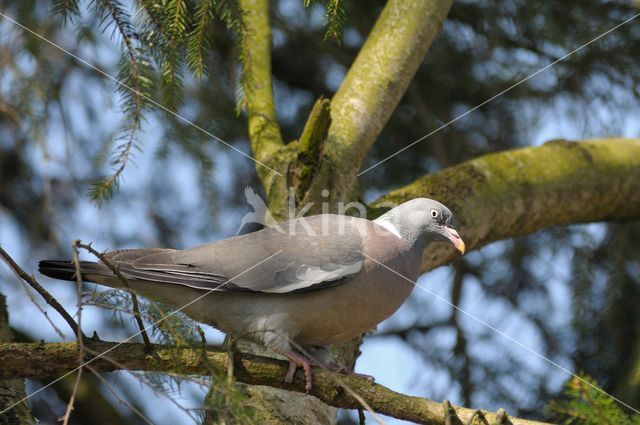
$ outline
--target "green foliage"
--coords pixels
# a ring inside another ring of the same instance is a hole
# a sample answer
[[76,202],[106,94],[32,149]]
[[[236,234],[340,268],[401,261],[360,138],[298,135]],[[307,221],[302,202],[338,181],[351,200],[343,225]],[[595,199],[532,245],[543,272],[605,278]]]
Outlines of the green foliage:
[[150,105],[153,76],[153,70],[146,45],[139,40],[136,28],[131,21],[130,15],[122,3],[116,0],[100,2],[95,0],[92,8],[99,16],[103,31],[113,28],[112,36],[118,35],[121,40],[122,51],[118,67],[119,71],[117,77],[118,83],[117,90],[121,98],[120,107],[124,117],[123,127],[117,140],[118,144],[111,161],[113,173],[105,178],[94,183],[89,190],[90,198],[99,203],[106,198],[111,196],[118,187],[119,180],[129,161],[133,150],[137,147],[137,134],[140,130],[144,111]]
[[326,5],[325,18],[326,31],[324,36],[325,40],[330,39],[339,44],[341,43],[343,29],[345,22],[345,18],[344,1],[338,0],[328,0]]
[[564,399],[557,401],[552,401],[547,408],[558,415],[563,424],[588,425],[640,425],[640,414],[629,415],[624,411],[619,403],[593,386],[598,386],[595,380],[583,374],[581,377],[584,381],[574,377],[565,383]]
[[51,14],[56,15],[61,17],[64,24],[72,20],[80,15],[79,1],[75,0],[53,0],[51,7]]
[[[116,140],[117,145],[111,161],[112,173],[92,185],[89,191],[90,198],[99,203],[117,191],[119,181],[135,149],[139,149],[138,136],[145,113],[155,101],[157,91],[159,91],[160,105],[175,112],[183,102],[184,90],[183,75],[185,66],[199,79],[208,73],[205,57],[212,54],[213,21],[216,17],[230,28],[238,27],[226,2],[217,0],[195,2],[184,0],[159,1],[155,0],[141,0],[133,16],[124,4],[118,0],[88,1],[89,10],[99,19],[101,29],[120,41],[121,49],[117,78],[118,82],[117,90],[121,100],[120,109],[124,116],[122,129]],[[60,0],[53,3],[51,12],[66,22],[80,15],[79,1]]]
[[[156,98],[164,108],[175,111],[183,104],[185,91],[184,80],[186,69],[198,80],[208,75],[207,58],[215,56],[214,33],[216,20],[222,23],[239,40],[243,30],[235,4],[224,0],[140,0],[133,11],[124,3],[119,0],[92,0],[87,2],[89,11],[98,18],[102,30],[119,40],[121,47],[117,78],[119,82],[117,90],[121,100],[120,107],[124,117],[122,129],[116,140],[117,144],[110,163],[112,173],[90,185],[89,197],[99,205],[117,191],[120,179],[132,157],[134,150],[139,149],[138,135],[144,115]],[[325,38],[340,43],[345,20],[344,1],[328,0],[325,7]],[[50,9],[52,14],[61,18],[65,24],[81,16],[80,2],[76,0],[54,0]],[[244,92],[240,88],[237,98],[237,114],[244,108]],[[306,0],[304,6],[310,6],[312,1]],[[250,59],[239,57],[240,63]],[[241,74],[241,86],[246,82]],[[78,39],[82,38],[84,34],[79,32]]]
[[196,5],[194,16],[194,24],[192,30],[187,34],[186,49],[186,62],[188,66],[197,78],[202,78],[205,69],[205,62],[203,56],[211,47],[211,41],[212,35],[209,26],[214,17],[215,3],[213,0],[204,0]]
[[[234,420],[235,423],[258,424],[258,413],[254,405],[255,401],[248,395],[246,387],[229,380],[227,376],[218,376],[213,374],[196,382],[209,388],[205,404],[206,410],[203,414],[217,422]],[[180,346],[189,346],[198,350],[204,343],[198,334],[197,325],[190,319],[181,313],[173,314],[174,309],[160,303],[144,299],[139,299],[140,313],[146,325],[153,324],[151,335],[157,343]],[[84,296],[84,304],[109,309],[116,320],[122,321],[124,313],[133,317],[133,308],[131,296],[127,291],[111,289],[105,291],[89,293]],[[156,393],[175,403],[172,399],[181,393],[181,384],[185,381],[194,382],[192,378],[156,373],[143,372],[145,373],[131,372],[139,381],[150,388]]]
[[[345,7],[345,1],[337,0],[328,0],[325,6],[325,31],[324,40],[333,40],[336,44],[341,44],[343,30],[346,18]],[[314,0],[304,0],[304,6],[307,8],[314,4]]]
[[250,424],[261,424],[260,416],[255,399],[249,396],[247,386],[239,384],[235,384],[231,382],[224,377],[215,376],[205,399],[205,417],[208,419],[203,423],[227,423]]

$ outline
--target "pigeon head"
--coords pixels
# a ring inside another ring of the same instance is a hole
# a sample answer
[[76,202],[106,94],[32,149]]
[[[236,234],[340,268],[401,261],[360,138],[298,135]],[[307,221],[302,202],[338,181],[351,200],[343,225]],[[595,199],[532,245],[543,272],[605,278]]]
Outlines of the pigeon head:
[[447,242],[451,244],[461,253],[465,253],[465,245],[455,229],[453,222],[453,214],[446,206],[434,200],[426,198],[417,198],[406,202],[392,209],[373,221],[389,230],[397,236],[405,239],[412,243],[417,243],[425,246],[432,242]]

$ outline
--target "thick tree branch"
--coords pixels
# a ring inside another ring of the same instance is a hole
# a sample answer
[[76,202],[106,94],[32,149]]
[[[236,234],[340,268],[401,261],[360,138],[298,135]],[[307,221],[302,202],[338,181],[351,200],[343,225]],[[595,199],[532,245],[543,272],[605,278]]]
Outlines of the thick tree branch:
[[[314,389],[310,393],[331,406],[349,409],[356,409],[362,407],[343,387],[348,386],[366,401],[376,412],[402,419],[424,424],[444,425],[445,419],[442,403],[400,394],[362,378],[351,377],[323,370],[315,369]],[[202,362],[203,350],[155,345],[153,353],[146,353],[144,344],[134,343],[122,344],[113,348],[117,343],[90,341],[91,351],[103,352],[112,348],[108,355],[113,361],[98,358],[89,363],[96,371],[106,372],[117,370],[122,366],[128,369],[184,375],[206,375],[212,372],[221,375],[227,374],[229,357],[224,350],[207,349],[207,365]],[[77,343],[0,343],[0,379],[36,378],[41,379],[53,379],[77,367]],[[287,369],[287,362],[246,354],[236,358],[235,377],[238,381],[253,385],[265,385],[304,393],[305,380],[300,372],[292,385],[285,384],[283,378]],[[476,410],[459,407],[455,407],[456,413],[464,424]],[[534,425],[543,423],[510,417],[512,425]],[[496,414],[482,411],[489,423],[493,423]]]
[[[604,139],[579,142],[559,140],[548,142],[542,146],[513,150],[486,155],[423,177],[407,186],[383,196],[371,205],[374,209],[388,203],[400,203],[419,196],[431,197],[444,203],[452,210],[460,226],[460,232],[469,250],[477,249],[494,241],[528,234],[551,226],[602,221],[640,219],[640,139]],[[443,245],[426,251],[421,268],[426,271],[450,261],[457,255],[450,247]]]
[[331,108],[332,122],[329,132],[325,176],[320,175],[314,189],[319,191],[330,186],[329,179],[333,184],[332,199],[339,200],[349,199],[356,183],[355,170],[359,169],[370,148],[401,99],[430,46],[440,30],[452,4],[453,0],[390,0],[386,5],[340,87],[332,100]]

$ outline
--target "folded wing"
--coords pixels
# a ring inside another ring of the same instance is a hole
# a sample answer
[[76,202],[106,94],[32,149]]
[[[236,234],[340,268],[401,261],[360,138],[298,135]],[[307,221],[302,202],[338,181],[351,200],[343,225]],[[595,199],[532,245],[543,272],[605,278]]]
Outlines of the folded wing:
[[119,264],[120,270],[128,278],[183,285],[200,289],[226,291],[245,291],[269,293],[294,293],[316,290],[341,283],[346,278],[359,274],[363,265],[363,228],[365,220],[337,215],[321,215],[286,222],[278,228],[272,228],[181,251],[156,249],[152,250],[128,250],[109,253],[110,259]]

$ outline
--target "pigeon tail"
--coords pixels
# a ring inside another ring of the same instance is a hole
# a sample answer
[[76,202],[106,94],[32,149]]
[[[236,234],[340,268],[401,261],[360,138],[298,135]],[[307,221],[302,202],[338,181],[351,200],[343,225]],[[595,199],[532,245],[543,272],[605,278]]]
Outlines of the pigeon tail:
[[[39,272],[44,275],[53,278],[63,280],[72,281],[76,281],[76,268],[73,261],[63,260],[43,260],[39,262]],[[105,266],[96,262],[80,261],[80,270],[84,281],[96,282],[86,277],[87,274],[98,275],[111,276],[112,272]]]

